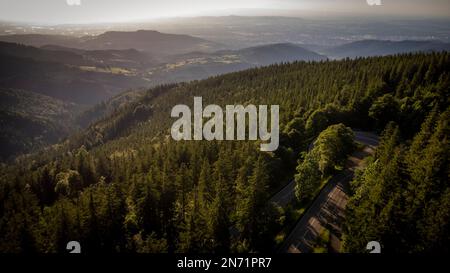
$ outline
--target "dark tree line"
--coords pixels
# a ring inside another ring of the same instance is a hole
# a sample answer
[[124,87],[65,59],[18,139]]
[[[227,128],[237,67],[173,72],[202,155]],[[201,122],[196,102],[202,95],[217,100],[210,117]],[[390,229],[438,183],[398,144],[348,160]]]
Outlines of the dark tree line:
[[353,188],[355,193],[348,206],[345,247],[346,251],[362,252],[369,241],[374,240],[380,241],[385,252],[400,252],[404,253],[423,252],[433,252],[438,253],[449,252],[450,234],[450,185],[449,181],[450,167],[449,163],[450,147],[449,143],[450,129],[449,123],[450,117],[450,108],[442,112],[432,111],[410,144],[402,144],[399,126],[391,122],[384,131],[381,144],[371,162],[364,171],[360,172],[353,182]]

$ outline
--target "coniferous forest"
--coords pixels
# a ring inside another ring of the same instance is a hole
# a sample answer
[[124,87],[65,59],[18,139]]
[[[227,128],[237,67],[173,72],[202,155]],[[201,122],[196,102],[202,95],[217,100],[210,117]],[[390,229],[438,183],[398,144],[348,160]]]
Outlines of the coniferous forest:
[[[272,195],[294,178],[297,184],[295,195],[299,202],[312,198],[324,178],[335,174],[355,147],[351,128],[377,132],[380,136],[380,142],[373,156],[368,157],[365,168],[358,170],[351,182],[351,198],[347,206],[342,239],[344,252],[364,252],[368,241],[379,240],[385,252],[401,253],[448,252],[450,244],[450,147],[449,143],[450,129],[450,53],[418,53],[381,57],[359,58],[351,60],[283,63],[212,77],[205,80],[154,87],[122,106],[97,116],[86,129],[78,131],[60,143],[3,163],[0,168],[0,253],[39,252],[45,253],[66,252],[67,241],[79,240],[85,253],[222,253],[277,252],[275,238],[289,217],[288,210],[269,201]],[[258,141],[174,141],[170,136],[170,128],[174,120],[170,116],[171,107],[178,104],[192,105],[194,96],[203,97],[203,103],[223,106],[233,104],[280,105],[280,147],[274,152],[260,152]]]

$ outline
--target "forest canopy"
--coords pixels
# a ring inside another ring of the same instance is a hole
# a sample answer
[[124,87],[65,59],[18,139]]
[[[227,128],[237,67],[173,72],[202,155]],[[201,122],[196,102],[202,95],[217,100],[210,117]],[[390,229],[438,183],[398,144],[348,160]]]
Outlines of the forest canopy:
[[[284,210],[268,202],[272,194],[295,173],[300,185],[313,177],[318,179],[342,164],[353,145],[348,127],[383,132],[381,143],[368,167],[357,174],[352,184],[353,195],[349,205],[345,236],[345,251],[364,252],[363,244],[372,239],[380,239],[385,248],[393,252],[448,251],[450,207],[448,126],[449,114],[450,55],[446,53],[430,53],[316,62],[297,62],[258,68],[197,81],[152,88],[136,100],[93,123],[84,131],[74,135],[66,141],[31,155],[19,157],[13,163],[0,165],[0,252],[64,252],[68,241],[77,240],[83,245],[83,252],[142,252],[149,253],[172,252],[213,253],[274,251],[274,236],[285,219]],[[201,96],[205,104],[230,105],[238,104],[280,105],[280,148],[274,152],[260,152],[258,142],[243,141],[229,142],[176,142],[170,139],[170,109],[177,104],[192,105],[193,96]],[[308,147],[316,138],[315,147],[308,153]],[[300,199],[304,192],[300,186],[297,195]]]

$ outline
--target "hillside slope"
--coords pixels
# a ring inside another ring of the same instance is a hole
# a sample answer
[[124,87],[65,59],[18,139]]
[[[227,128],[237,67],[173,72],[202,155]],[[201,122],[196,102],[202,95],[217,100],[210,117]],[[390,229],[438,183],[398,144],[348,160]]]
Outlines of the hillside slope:
[[31,92],[20,90],[4,89],[0,89],[0,155],[0,160],[8,159],[12,156],[26,152],[35,151],[48,145],[59,141],[74,131],[73,123],[76,113],[80,110],[78,106],[68,103],[46,96]]
[[41,60],[37,61],[31,58],[18,57],[0,52],[0,87],[4,88],[21,89],[31,91],[56,98],[62,100],[83,104],[91,105],[109,98],[123,90],[133,87],[135,88],[148,85],[148,82],[140,77],[132,74],[123,73],[122,70],[117,71],[109,69],[103,70],[99,68],[88,66],[73,66],[69,64],[65,64],[52,61],[44,61],[45,57],[32,57]]

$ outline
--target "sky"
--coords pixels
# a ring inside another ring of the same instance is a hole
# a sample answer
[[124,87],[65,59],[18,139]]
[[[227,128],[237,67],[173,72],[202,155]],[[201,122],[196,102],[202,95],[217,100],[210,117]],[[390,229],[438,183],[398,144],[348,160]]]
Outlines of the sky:
[[[369,15],[376,16],[381,15],[423,17],[445,17],[450,18],[450,0],[0,0],[0,21],[10,21],[49,24],[91,23],[110,22],[123,22],[172,17],[200,16],[243,15],[293,16],[316,15],[335,15],[365,16]],[[375,4],[370,6],[368,2]],[[378,1],[382,5],[376,5]]]

